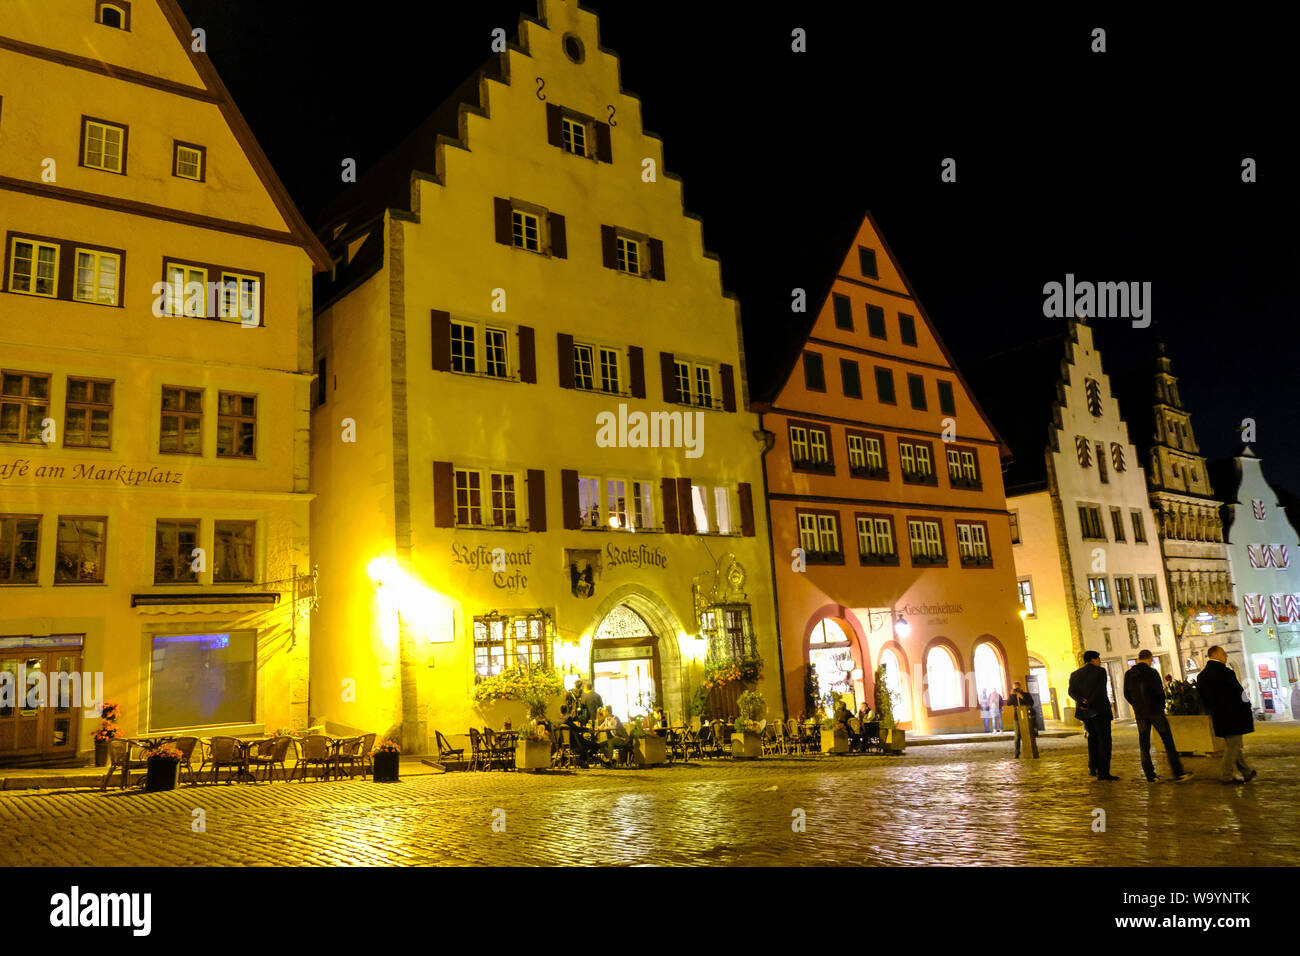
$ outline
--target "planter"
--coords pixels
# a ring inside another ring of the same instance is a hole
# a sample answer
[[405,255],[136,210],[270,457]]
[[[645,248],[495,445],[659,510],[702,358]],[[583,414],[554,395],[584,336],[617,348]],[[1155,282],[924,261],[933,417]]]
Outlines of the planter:
[[534,740],[520,739],[516,745],[516,768],[522,770],[529,770],[548,769],[551,765],[551,742],[547,740]]
[[733,758],[740,759],[756,759],[762,756],[762,733],[748,731],[744,731],[738,734],[733,733],[731,740]]
[[665,738],[658,736],[647,736],[641,738],[637,738],[635,744],[635,758],[640,765],[651,766],[667,763],[667,751]]
[[821,734],[821,752],[825,754],[847,754],[849,750],[849,742],[847,733],[843,731],[822,729]]
[[388,751],[381,751],[373,753],[373,782],[399,782],[399,767],[400,753]]
[[898,728],[887,729],[881,728],[881,740],[883,748],[887,753],[894,754],[900,754],[904,752],[906,744],[905,735],[905,731]]
[[94,766],[99,767],[107,766],[109,740],[94,740]]
[[1179,716],[1167,716],[1176,750],[1180,753],[1210,756],[1223,753],[1225,744],[1223,738],[1214,735],[1212,718],[1208,715],[1183,715]]
[[178,784],[180,763],[179,759],[169,757],[153,756],[148,758],[145,788],[147,792],[155,792],[175,790]]

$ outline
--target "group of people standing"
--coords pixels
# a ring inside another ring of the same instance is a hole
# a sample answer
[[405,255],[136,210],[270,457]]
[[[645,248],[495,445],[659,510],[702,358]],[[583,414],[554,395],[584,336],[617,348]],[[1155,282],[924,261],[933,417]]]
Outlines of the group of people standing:
[[[1244,783],[1254,778],[1257,772],[1248,766],[1243,755],[1243,735],[1253,732],[1253,713],[1247,697],[1234,673],[1227,666],[1227,653],[1217,645],[1207,652],[1207,661],[1195,685],[1213,721],[1215,735],[1225,740],[1225,751],[1220,777],[1224,784]],[[1124,674],[1123,693],[1133,710],[1137,726],[1142,769],[1148,782],[1159,782],[1150,753],[1150,735],[1154,728],[1164,746],[1174,782],[1182,782],[1193,776],[1183,766],[1175,746],[1166,713],[1166,686],[1152,664],[1153,654],[1142,649],[1135,664]],[[1111,723],[1113,717],[1107,685],[1107,674],[1098,652],[1090,650],[1083,654],[1083,666],[1071,674],[1067,692],[1076,704],[1076,715],[1084,724],[1088,739],[1089,773],[1099,780],[1112,781],[1120,779],[1111,773]]]

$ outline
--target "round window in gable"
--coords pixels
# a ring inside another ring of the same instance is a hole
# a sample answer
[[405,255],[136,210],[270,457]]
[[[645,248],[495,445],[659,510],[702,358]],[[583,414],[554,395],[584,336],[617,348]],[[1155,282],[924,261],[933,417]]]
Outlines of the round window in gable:
[[585,52],[583,44],[579,37],[574,34],[570,33],[564,35],[562,41],[564,51],[567,57],[574,63],[582,63],[585,57]]

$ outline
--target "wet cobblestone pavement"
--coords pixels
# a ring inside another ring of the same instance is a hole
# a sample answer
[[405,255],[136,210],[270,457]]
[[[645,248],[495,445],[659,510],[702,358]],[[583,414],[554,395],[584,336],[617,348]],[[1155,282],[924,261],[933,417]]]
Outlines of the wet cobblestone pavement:
[[[1217,782],[1218,760],[1188,758],[1192,782],[1149,785],[1141,778],[1134,729],[1117,726],[1113,770],[1122,780],[1103,784],[1088,778],[1083,737],[1042,740],[1039,761],[1015,761],[1005,742],[916,747],[903,757],[769,758],[750,763],[706,762],[645,770],[425,775],[390,784],[353,781],[183,787],[177,792],[19,792],[0,794],[0,865],[140,865],[677,865],[1294,865],[1300,861],[1300,724],[1262,725],[1247,741],[1247,756],[1260,774],[1251,784],[1226,788]],[[1094,809],[1105,810],[1105,832],[1093,832]],[[206,832],[192,832],[195,809],[204,814]],[[800,809],[806,817],[805,833],[792,828]],[[1156,754],[1157,771],[1168,772],[1162,753]]]

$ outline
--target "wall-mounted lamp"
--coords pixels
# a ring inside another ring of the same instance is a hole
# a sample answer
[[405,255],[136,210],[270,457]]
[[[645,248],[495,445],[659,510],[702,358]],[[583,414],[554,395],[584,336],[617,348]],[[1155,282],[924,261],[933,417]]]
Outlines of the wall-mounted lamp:
[[900,638],[905,638],[909,636],[911,632],[911,624],[906,620],[900,611],[894,623],[894,630],[896,635]]

